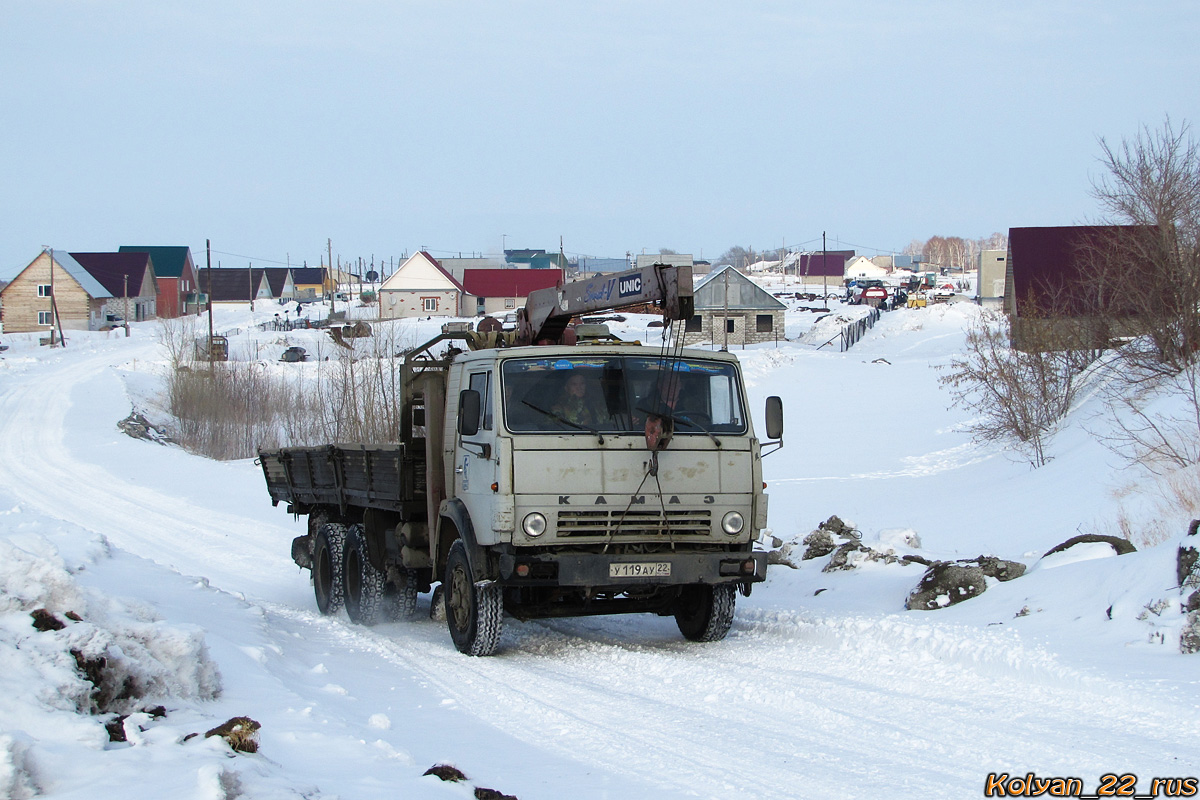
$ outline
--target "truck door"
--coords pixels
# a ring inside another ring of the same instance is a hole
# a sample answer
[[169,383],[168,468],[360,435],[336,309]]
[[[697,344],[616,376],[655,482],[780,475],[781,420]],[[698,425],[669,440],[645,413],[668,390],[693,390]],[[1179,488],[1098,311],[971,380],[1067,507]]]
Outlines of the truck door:
[[455,493],[467,507],[480,544],[495,543],[492,525],[496,495],[492,487],[498,478],[498,447],[494,406],[495,381],[490,364],[478,370],[469,372],[467,388],[479,395],[479,413],[474,426],[468,426],[464,429],[476,428],[473,434],[463,433],[464,427],[460,424],[456,438],[454,470]]

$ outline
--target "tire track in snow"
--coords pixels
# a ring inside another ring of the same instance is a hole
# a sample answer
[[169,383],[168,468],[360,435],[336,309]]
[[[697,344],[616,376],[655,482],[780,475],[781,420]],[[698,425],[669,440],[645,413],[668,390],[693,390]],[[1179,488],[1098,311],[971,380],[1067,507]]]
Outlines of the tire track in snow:
[[[726,642],[705,646],[682,642],[670,621],[647,616],[509,623],[497,657],[470,659],[453,650],[443,625],[419,622],[364,629],[277,603],[266,603],[267,615],[288,616],[319,635],[413,674],[455,701],[484,727],[500,731],[536,750],[654,785],[672,796],[845,797],[977,795],[989,770],[1096,776],[1127,763],[1157,774],[1195,773],[1200,763],[1183,745],[1200,735],[1193,709],[1173,707],[1166,699],[1115,682],[1078,680],[1011,641],[939,629],[932,642],[927,627],[887,620],[812,620],[791,610],[742,612]],[[71,388],[105,370],[112,355],[102,353],[34,369],[0,389],[0,477],[22,501],[109,537],[117,545],[189,574],[203,574],[224,591],[271,593],[263,575],[299,580],[291,563],[254,521],[131,484],[105,469],[73,459],[63,442]],[[354,694],[353,675],[345,675],[346,690]],[[74,496],[62,487],[87,487]]]
[[[72,389],[109,371],[115,353],[103,349],[97,353],[68,357],[13,377],[0,392],[0,482],[22,501],[45,513],[106,536],[113,544],[189,575],[202,566],[204,577],[232,591],[265,593],[295,566],[265,535],[262,524],[132,483],[107,468],[75,459],[65,443],[65,422],[72,405]],[[152,357],[156,345],[140,345],[120,350],[120,359]],[[281,528],[280,536],[291,536]]]

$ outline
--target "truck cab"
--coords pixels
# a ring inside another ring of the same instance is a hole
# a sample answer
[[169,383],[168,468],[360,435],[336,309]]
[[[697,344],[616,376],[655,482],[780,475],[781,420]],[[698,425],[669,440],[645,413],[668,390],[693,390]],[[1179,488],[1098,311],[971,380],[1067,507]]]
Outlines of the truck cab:
[[[518,618],[646,611],[679,615],[680,603],[695,595],[699,630],[681,628],[689,638],[722,638],[732,618],[733,592],[765,579],[765,553],[753,551],[753,541],[766,524],[767,496],[762,491],[760,442],[754,435],[739,367],[732,354],[686,350],[669,359],[653,348],[608,344],[479,350],[458,356],[449,370],[442,448],[445,497],[439,504],[435,551],[443,568],[453,542],[462,539],[472,562],[472,584],[482,578],[500,584],[505,611]],[[711,608],[714,590],[718,597],[716,619]]]

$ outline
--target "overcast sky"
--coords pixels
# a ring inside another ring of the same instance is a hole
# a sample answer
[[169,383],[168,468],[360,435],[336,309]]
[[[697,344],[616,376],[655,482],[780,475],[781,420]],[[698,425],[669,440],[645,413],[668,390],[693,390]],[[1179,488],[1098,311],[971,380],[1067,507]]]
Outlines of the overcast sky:
[[1190,0],[1042,2],[723,2],[405,1],[0,2],[0,278],[11,278],[45,246],[99,252],[126,244],[189,245],[202,265],[206,237],[223,265],[318,262],[331,238],[335,257],[388,259],[424,246],[437,255],[538,247],[603,257],[668,248],[713,259],[734,244],[764,248],[814,243],[886,252],[934,234],[979,237],[1014,226],[1069,224],[1093,220],[1098,210],[1087,194],[1102,136],[1114,141],[1170,117],[1200,124],[1200,5]]

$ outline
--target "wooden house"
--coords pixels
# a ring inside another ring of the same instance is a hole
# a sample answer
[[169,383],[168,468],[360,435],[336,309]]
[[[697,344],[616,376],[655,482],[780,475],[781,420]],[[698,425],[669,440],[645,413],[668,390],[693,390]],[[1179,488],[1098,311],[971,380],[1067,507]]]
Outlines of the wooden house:
[[694,286],[695,313],[685,324],[684,344],[710,342],[718,347],[775,341],[784,338],[784,304],[731,266],[726,265],[713,270]]
[[192,313],[199,313],[205,306],[198,283],[198,275],[189,246],[132,246],[126,245],[119,248],[119,253],[136,252],[148,253],[154,270],[158,292],[156,307],[157,317],[173,318]]
[[43,251],[6,286],[0,296],[3,312],[2,322],[6,333],[49,332],[55,323],[55,311],[58,325],[66,330],[98,330],[107,325],[106,309],[115,296],[70,254],[62,251]]
[[456,317],[464,315],[463,305],[467,292],[463,285],[441,267],[438,261],[425,251],[419,251],[405,261],[379,288],[380,318],[387,319],[444,316]]

